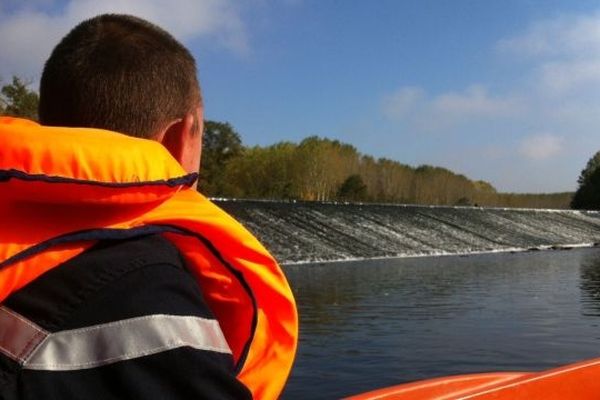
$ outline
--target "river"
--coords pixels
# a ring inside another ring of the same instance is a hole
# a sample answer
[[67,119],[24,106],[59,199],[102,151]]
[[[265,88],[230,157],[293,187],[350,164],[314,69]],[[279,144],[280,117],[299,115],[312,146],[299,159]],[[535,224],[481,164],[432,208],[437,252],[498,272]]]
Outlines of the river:
[[300,343],[295,365],[282,399],[333,399],[403,382],[451,374],[509,370],[540,370],[583,359],[600,356],[600,248],[537,252],[399,259],[304,265],[289,265],[284,268],[297,299],[300,317]]

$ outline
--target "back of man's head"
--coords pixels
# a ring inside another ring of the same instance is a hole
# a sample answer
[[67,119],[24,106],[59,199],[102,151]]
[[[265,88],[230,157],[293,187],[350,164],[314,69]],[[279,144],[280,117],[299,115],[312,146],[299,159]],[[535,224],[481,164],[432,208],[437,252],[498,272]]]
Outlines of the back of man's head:
[[195,60],[188,50],[164,30],[140,18],[124,15],[105,14],[82,22],[63,38],[53,51],[45,65],[40,84],[39,118],[42,125],[103,128],[139,137],[152,138],[172,121],[183,117],[187,113],[191,112],[202,102],[196,72]]

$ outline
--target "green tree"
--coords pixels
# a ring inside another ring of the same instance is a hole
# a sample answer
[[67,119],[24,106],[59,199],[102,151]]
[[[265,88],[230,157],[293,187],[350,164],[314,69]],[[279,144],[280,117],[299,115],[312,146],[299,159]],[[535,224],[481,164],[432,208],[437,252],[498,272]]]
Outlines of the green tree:
[[328,201],[335,198],[339,186],[347,176],[358,172],[360,161],[360,155],[353,146],[329,139],[312,136],[304,139],[297,147],[297,157],[299,169],[303,172],[298,178],[298,185],[300,198],[306,200]]
[[282,142],[268,147],[261,147],[257,146],[244,149],[242,155],[231,160],[227,165],[224,178],[227,184],[224,195],[235,197],[281,199],[297,199],[299,190],[297,186],[298,178],[303,173],[298,167],[296,150],[297,145],[287,142]]
[[585,183],[598,168],[600,165],[600,151],[597,151],[588,161],[585,168],[581,172],[578,178],[578,184],[581,185]]
[[454,204],[454,205],[459,206],[471,206],[472,204],[469,198],[465,197],[460,197]]
[[364,183],[360,175],[354,174],[348,177],[340,186],[337,193],[337,198],[341,200],[352,201],[364,201],[367,196],[367,187]]
[[225,173],[227,165],[230,161],[241,155],[243,148],[240,136],[228,122],[219,122],[207,120],[204,124],[204,130],[199,189],[203,193],[210,196],[220,196],[225,195],[226,187],[227,183],[225,177]]
[[0,114],[10,116],[27,118],[38,121],[38,109],[39,97],[37,93],[28,88],[30,84],[15,76],[13,76],[12,83],[3,85],[0,91]]
[[586,166],[582,171],[578,179],[579,186],[573,197],[571,203],[571,207],[575,209],[600,209],[600,150],[587,162]]

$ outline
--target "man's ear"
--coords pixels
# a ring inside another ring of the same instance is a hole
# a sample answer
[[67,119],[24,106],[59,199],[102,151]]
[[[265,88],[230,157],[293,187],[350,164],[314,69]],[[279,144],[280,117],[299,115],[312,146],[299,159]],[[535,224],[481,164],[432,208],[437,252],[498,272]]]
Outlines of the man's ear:
[[172,121],[156,139],[160,142],[183,167],[188,172],[198,172],[199,166],[200,149],[201,141],[201,134],[195,131],[197,127],[194,122],[198,116],[191,112],[186,114],[182,119]]
[[193,116],[191,113],[185,115],[182,119],[178,119],[171,122],[161,133],[157,138],[167,149],[175,159],[181,163],[186,143],[186,136],[190,134],[186,131],[191,131],[193,124]]

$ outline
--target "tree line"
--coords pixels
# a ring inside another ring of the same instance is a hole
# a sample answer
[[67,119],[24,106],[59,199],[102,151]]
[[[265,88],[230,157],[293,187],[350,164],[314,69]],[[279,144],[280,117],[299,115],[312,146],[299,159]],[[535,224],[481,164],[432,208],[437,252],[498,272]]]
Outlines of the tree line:
[[[579,188],[575,194],[569,192],[544,194],[499,193],[489,182],[470,180],[465,176],[441,167],[423,165],[415,167],[392,160],[361,154],[354,146],[335,140],[313,136],[307,138],[298,143],[284,141],[268,146],[245,146],[242,142],[240,136],[228,122],[205,121],[199,190],[208,196],[219,197],[317,201],[369,202],[444,205],[540,208],[577,208],[600,209],[600,152],[591,158],[579,178]],[[38,93],[28,88],[30,83],[15,77],[0,88],[0,115],[19,116],[37,120]]]
[[206,120],[203,142],[203,158],[200,173],[200,191],[209,196],[220,197],[316,201],[342,201],[442,205],[549,208],[568,208],[573,193],[532,194],[499,193],[489,182],[475,181],[444,168],[427,165],[413,167],[393,160],[363,155],[354,146],[334,140],[312,136],[297,143],[283,141],[266,147],[259,146],[247,147],[242,144],[240,136],[230,124]]

